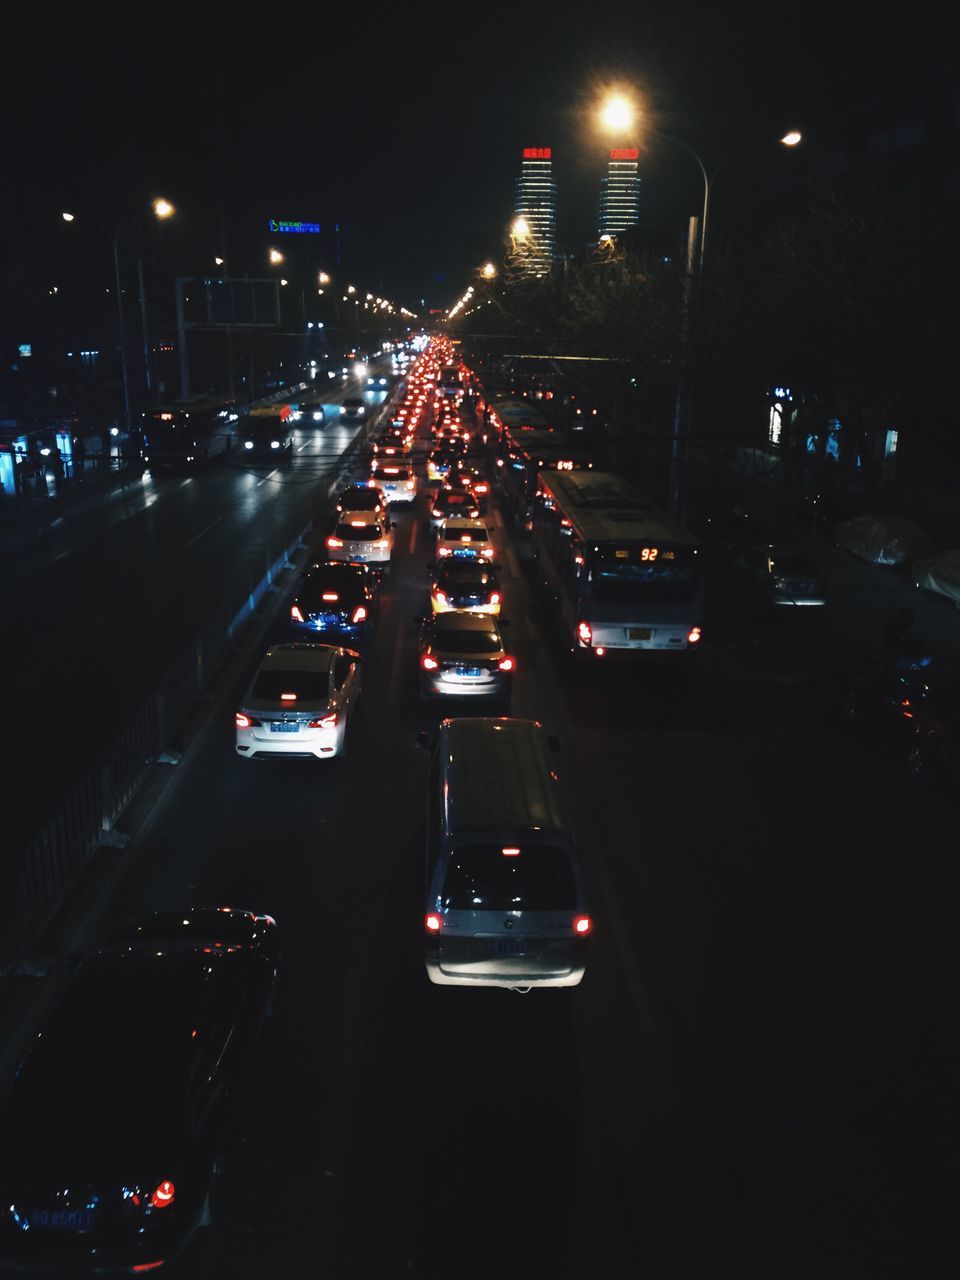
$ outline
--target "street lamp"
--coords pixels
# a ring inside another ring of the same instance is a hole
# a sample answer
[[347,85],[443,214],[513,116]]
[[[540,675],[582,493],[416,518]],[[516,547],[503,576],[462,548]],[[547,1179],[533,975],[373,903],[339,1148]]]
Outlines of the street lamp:
[[269,261],[271,265],[277,265],[282,264],[285,260],[284,254],[274,248],[269,248]]

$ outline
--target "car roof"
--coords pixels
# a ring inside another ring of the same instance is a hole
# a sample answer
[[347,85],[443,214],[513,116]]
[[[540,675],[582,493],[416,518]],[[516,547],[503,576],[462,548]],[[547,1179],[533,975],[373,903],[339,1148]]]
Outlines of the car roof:
[[266,653],[261,663],[260,670],[292,670],[329,671],[332,667],[334,660],[344,652],[342,648],[337,646],[302,644],[292,643],[272,646]]
[[380,522],[369,518],[376,513],[368,509],[351,509],[347,508],[338,514],[338,524],[342,524],[349,521],[353,518],[362,518],[362,523],[365,525],[375,524]]
[[461,517],[450,517],[443,522],[441,529],[441,537],[447,530],[464,529],[482,530],[488,532],[485,522],[477,518]]

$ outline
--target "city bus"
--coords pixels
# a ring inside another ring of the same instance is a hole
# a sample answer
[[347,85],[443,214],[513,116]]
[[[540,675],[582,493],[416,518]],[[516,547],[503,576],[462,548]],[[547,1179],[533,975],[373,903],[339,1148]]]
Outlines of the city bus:
[[532,548],[571,654],[580,659],[641,658],[669,653],[688,653],[700,650],[704,604],[704,557],[700,542],[692,533],[674,523],[627,479],[610,471],[582,470],[540,470],[532,508]]
[[196,466],[228,452],[237,445],[239,412],[233,401],[192,399],[172,403],[147,410],[141,414],[141,459],[146,467]]
[[496,466],[496,472],[502,489],[505,509],[520,528],[530,531],[532,504],[541,470],[569,471],[595,468],[596,462],[592,452],[578,439],[572,441],[565,433],[541,428],[506,429]]

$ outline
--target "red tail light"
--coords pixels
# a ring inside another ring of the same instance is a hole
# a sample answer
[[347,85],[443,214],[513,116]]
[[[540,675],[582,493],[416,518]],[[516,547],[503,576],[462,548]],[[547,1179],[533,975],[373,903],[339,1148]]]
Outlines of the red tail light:
[[309,721],[307,727],[310,728],[335,728],[338,723],[338,714],[334,712],[325,716]]
[[326,542],[327,548],[342,548],[343,544],[343,541],[332,535],[327,538]]
[[305,620],[303,614],[297,605],[293,605],[291,608],[290,613],[292,620],[303,623]]
[[150,1205],[158,1209],[167,1207],[174,1202],[175,1194],[175,1187],[173,1182],[168,1180],[164,1180],[155,1188],[150,1197]]
[[687,641],[690,644],[694,644],[699,642],[701,638],[701,629],[699,626],[695,626],[688,632]]
[[338,599],[338,593],[334,592],[325,592],[321,594],[324,602],[336,602]]
[[424,655],[421,660],[422,667],[426,670],[436,670],[439,665],[438,661],[430,655]]
[[592,642],[592,630],[589,624],[585,621],[581,621],[578,625],[577,634],[580,643],[585,646],[590,646]]
[[586,915],[576,917],[573,923],[573,930],[577,936],[586,936],[592,932],[593,924],[591,917]]
[[501,602],[501,596],[499,592],[492,592],[490,595],[489,603],[493,605],[499,605]]
[[441,925],[440,917],[437,914],[431,913],[426,916],[425,922],[426,928],[428,932],[436,933],[440,931]]
[[366,620],[367,616],[367,612],[364,606],[358,606],[355,610],[353,615],[352,622],[356,624]]
[[451,549],[447,547],[440,547],[438,550],[439,555],[442,557],[447,557],[451,555]]
[[443,591],[438,590],[435,594],[436,601],[440,604],[447,604],[447,597]]
[[515,666],[514,659],[510,657],[506,657],[498,663],[498,669],[501,671],[508,672],[513,671]]
[[481,550],[481,557],[485,558],[492,559],[494,554],[494,548],[485,548]]
[[257,719],[238,710],[235,715],[235,724],[236,728],[243,729],[254,727],[259,727],[261,722]]

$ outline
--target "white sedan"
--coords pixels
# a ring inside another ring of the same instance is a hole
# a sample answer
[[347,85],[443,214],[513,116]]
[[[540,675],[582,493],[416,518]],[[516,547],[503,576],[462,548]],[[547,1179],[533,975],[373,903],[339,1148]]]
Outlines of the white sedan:
[[303,643],[273,645],[266,653],[235,715],[236,754],[245,759],[288,758],[329,758],[345,755],[348,725],[360,693],[362,659],[355,651],[342,647]]
[[388,521],[370,511],[345,511],[340,514],[333,532],[325,539],[328,560],[366,563],[387,569],[390,565],[394,543],[395,522]]
[[452,517],[442,520],[438,528],[436,552],[438,559],[452,558],[459,559],[477,559],[490,564],[494,557],[494,547],[488,528],[482,520],[463,517]]

